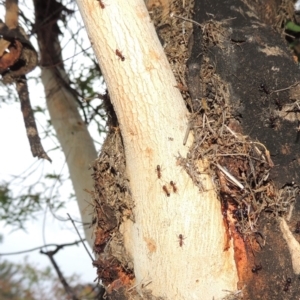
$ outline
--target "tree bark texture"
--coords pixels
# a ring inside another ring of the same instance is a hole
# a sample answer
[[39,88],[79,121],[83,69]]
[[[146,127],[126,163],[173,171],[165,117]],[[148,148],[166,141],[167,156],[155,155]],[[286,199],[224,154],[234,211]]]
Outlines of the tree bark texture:
[[93,210],[88,201],[90,197],[85,190],[92,190],[93,184],[89,167],[97,155],[94,144],[85,124],[80,115],[76,101],[76,94],[69,85],[69,80],[64,68],[61,53],[61,49],[58,37],[59,33],[57,22],[64,7],[59,3],[52,0],[44,1],[34,0],[36,16],[36,27],[39,44],[41,59],[41,67],[42,71],[41,76],[45,91],[47,104],[52,123],[65,156],[74,190],[84,226],[85,237],[91,247],[93,248],[91,222]]
[[[116,291],[118,296],[123,285],[124,298],[136,297],[137,299],[142,296],[148,299],[210,299],[218,299],[225,295],[224,290],[236,290],[237,276],[232,245],[224,252],[226,241],[220,204],[211,177],[205,170],[205,164],[199,158],[197,175],[201,188],[194,183],[180,164],[180,159],[185,159],[192,141],[192,133],[185,145],[183,143],[190,115],[183,100],[146,8],[143,1],[136,0],[129,3],[122,1],[101,2],[93,1],[78,1],[79,7],[104,77],[119,124],[114,139],[118,139],[118,130],[120,130],[125,150],[126,166],[126,173],[133,202],[131,217],[126,217],[123,208],[122,215],[116,225],[99,224],[110,214],[111,209],[106,209],[107,202],[98,195],[98,211],[107,215],[98,219],[99,240],[106,234],[105,229],[111,230],[111,235],[105,238],[107,243],[95,265],[101,266],[98,274],[101,279],[109,272],[109,262],[103,262],[108,255],[106,249],[117,234],[122,233],[121,241],[125,246],[127,255],[131,258],[135,280],[128,283],[123,279],[103,283],[110,286],[111,299],[116,299],[112,294]],[[106,152],[104,144],[101,155]],[[111,265],[116,264],[112,257]],[[134,288],[128,290],[130,283]]]
[[[259,217],[254,233],[256,240],[245,239],[246,257],[242,259],[247,261],[246,266],[239,274],[239,288],[244,295],[244,299],[296,299],[299,295],[299,240],[299,221],[300,217],[299,194],[299,98],[299,67],[295,62],[282,33],[284,24],[287,19],[293,19],[293,1],[212,1],[204,0],[195,2],[195,15],[193,19],[201,24],[201,28],[196,26],[195,35],[202,35],[207,28],[209,24],[221,22],[221,26],[215,29],[216,36],[221,32],[222,38],[210,45],[206,44],[207,48],[206,55],[214,65],[217,73],[230,86],[230,104],[232,111],[244,134],[248,134],[253,141],[258,141],[266,146],[270,153],[274,166],[270,171],[270,178],[274,185],[277,195],[277,207],[287,204],[286,209],[280,212],[269,205]],[[258,239],[265,240],[257,247]],[[204,91],[202,96],[207,97],[209,92]]]

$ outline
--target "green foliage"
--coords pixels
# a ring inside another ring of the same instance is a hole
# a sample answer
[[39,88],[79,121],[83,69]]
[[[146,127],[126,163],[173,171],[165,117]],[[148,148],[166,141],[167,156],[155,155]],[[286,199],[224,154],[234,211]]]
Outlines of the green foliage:
[[36,114],[37,113],[43,113],[41,114],[45,115],[45,108],[43,108],[40,106],[36,106],[33,108],[33,112]]
[[40,202],[40,193],[32,194],[24,194],[16,198],[13,197],[11,192],[7,184],[2,184],[0,187],[0,219],[5,221],[5,223],[11,225],[15,227],[23,228],[24,229],[23,225],[25,221],[29,218],[31,218],[34,212],[40,211],[41,207]]
[[11,85],[4,85],[0,80],[0,109],[3,103],[7,104],[11,104],[17,102],[18,102],[17,94],[15,88]]
[[101,72],[97,63],[90,57],[91,61],[91,65],[82,64],[77,66],[76,74],[72,74],[73,80],[73,84],[72,84],[75,88],[80,100],[79,105],[81,109],[81,114],[86,124],[95,123],[98,129],[99,136],[105,132],[106,117],[107,119],[106,113],[103,107],[103,103],[99,94],[99,81],[102,86],[104,86],[103,78],[101,78]]
[[45,204],[49,205],[49,206],[53,213],[63,207],[63,203],[61,200],[57,199],[55,195],[51,197],[51,199],[45,196],[45,192],[43,195],[39,192],[33,192],[33,188],[34,187],[30,186],[27,191],[18,196],[13,196],[12,190],[7,182],[0,184],[0,219],[5,222],[6,225],[10,225],[16,229],[25,229],[25,225],[26,221],[34,219],[36,214],[41,211]]
[[49,179],[53,179],[59,181],[57,182],[61,182],[62,179],[60,174],[56,175],[58,174],[47,174],[46,173],[45,178]]
[[0,300],[32,300],[45,299],[39,292],[41,286],[44,281],[53,280],[53,276],[49,268],[45,268],[44,270],[40,270],[35,267],[31,265],[25,260],[24,264],[14,264],[10,262],[6,261],[0,262]]
[[300,26],[291,21],[288,21],[285,26],[285,29],[288,30],[289,30],[295,33],[299,33],[300,31]]

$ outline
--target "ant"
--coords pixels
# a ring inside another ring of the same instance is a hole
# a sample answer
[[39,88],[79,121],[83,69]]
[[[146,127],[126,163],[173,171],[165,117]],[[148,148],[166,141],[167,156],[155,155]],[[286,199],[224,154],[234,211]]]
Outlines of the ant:
[[258,89],[262,92],[263,92],[268,95],[269,93],[270,95],[270,91],[266,84],[262,83],[260,85],[260,89]]
[[281,104],[279,99],[277,97],[275,100],[275,104],[277,107],[280,112],[282,109],[282,104]]
[[102,3],[104,2],[100,0],[96,0],[99,2],[101,8],[104,9],[105,7],[104,3]]
[[285,284],[283,291],[286,292],[289,290],[292,280],[291,278],[287,278]]
[[175,193],[177,193],[178,189],[176,185],[173,181],[170,181],[170,185],[172,186],[174,194]]
[[296,225],[295,231],[293,231],[297,234],[299,234],[300,232],[300,221],[298,221]]
[[162,178],[161,177],[161,169],[160,165],[157,165],[156,170],[158,179]]
[[245,209],[238,207],[237,209],[233,210],[233,215],[236,220],[239,221],[244,220],[242,219],[247,219],[248,215],[247,211]]
[[252,268],[251,272],[252,270],[252,272],[257,274],[258,272],[258,271],[262,270],[262,265],[260,264],[256,265]]
[[169,191],[166,186],[167,185],[163,185],[163,187],[162,187],[168,198],[169,196],[170,198],[170,194]]
[[120,50],[116,49],[115,53],[121,60],[122,61],[126,60],[125,59],[125,58],[121,52]]
[[273,129],[277,129],[279,125],[279,119],[276,115],[275,117],[274,114],[271,114],[269,118],[269,127]]
[[179,246],[182,247],[184,243],[183,240],[186,238],[181,234],[180,233],[178,237],[179,241]]

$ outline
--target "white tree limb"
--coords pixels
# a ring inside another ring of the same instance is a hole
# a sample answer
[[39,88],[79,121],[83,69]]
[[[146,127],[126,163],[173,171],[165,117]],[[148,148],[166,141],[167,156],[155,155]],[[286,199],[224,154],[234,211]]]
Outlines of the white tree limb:
[[[185,157],[191,144],[190,139],[184,147],[183,141],[188,123],[188,113],[179,91],[175,88],[176,82],[148,14],[143,0],[133,0],[129,2],[121,0],[109,1],[102,10],[97,1],[77,0],[78,4],[90,38],[110,93],[111,100],[118,118],[125,148],[127,171],[133,198],[135,202],[135,223],[129,220],[122,224],[125,246],[134,259],[134,268],[137,284],[151,281],[147,288],[152,290],[153,295],[174,299],[220,299],[224,294],[224,290],[236,290],[237,276],[232,247],[224,252],[224,240],[225,230],[223,226],[220,204],[215,193],[211,178],[207,175],[200,177],[206,192],[200,192],[177,161],[178,154]],[[176,182],[178,193],[171,192],[168,198],[162,187],[164,186],[171,190],[170,181]],[[161,165],[161,179],[157,179],[156,166]],[[183,244],[180,248],[178,235],[183,234]],[[116,50],[120,51],[124,59],[116,55]]]

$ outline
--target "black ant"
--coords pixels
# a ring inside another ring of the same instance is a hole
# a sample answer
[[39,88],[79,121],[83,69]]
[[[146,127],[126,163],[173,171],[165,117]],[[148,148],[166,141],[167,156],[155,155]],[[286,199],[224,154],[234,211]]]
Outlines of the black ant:
[[244,219],[247,219],[248,215],[248,214],[247,210],[244,209],[239,207],[238,209],[233,210],[233,215],[236,220],[240,221]]
[[262,83],[260,85],[260,89],[258,89],[262,92],[263,92],[268,95],[269,93],[270,95],[270,91],[266,84]]
[[277,97],[275,100],[275,103],[279,111],[283,110],[282,109],[282,104],[281,104],[279,99]]
[[251,272],[252,270],[252,274],[253,273],[257,274],[258,272],[258,271],[262,270],[262,265],[260,264],[256,265],[252,268]]
[[279,119],[278,117],[273,115],[272,113],[269,118],[269,127],[273,129],[277,129],[279,125]]
[[287,278],[285,284],[283,291],[286,292],[289,290],[292,280],[291,278]]

